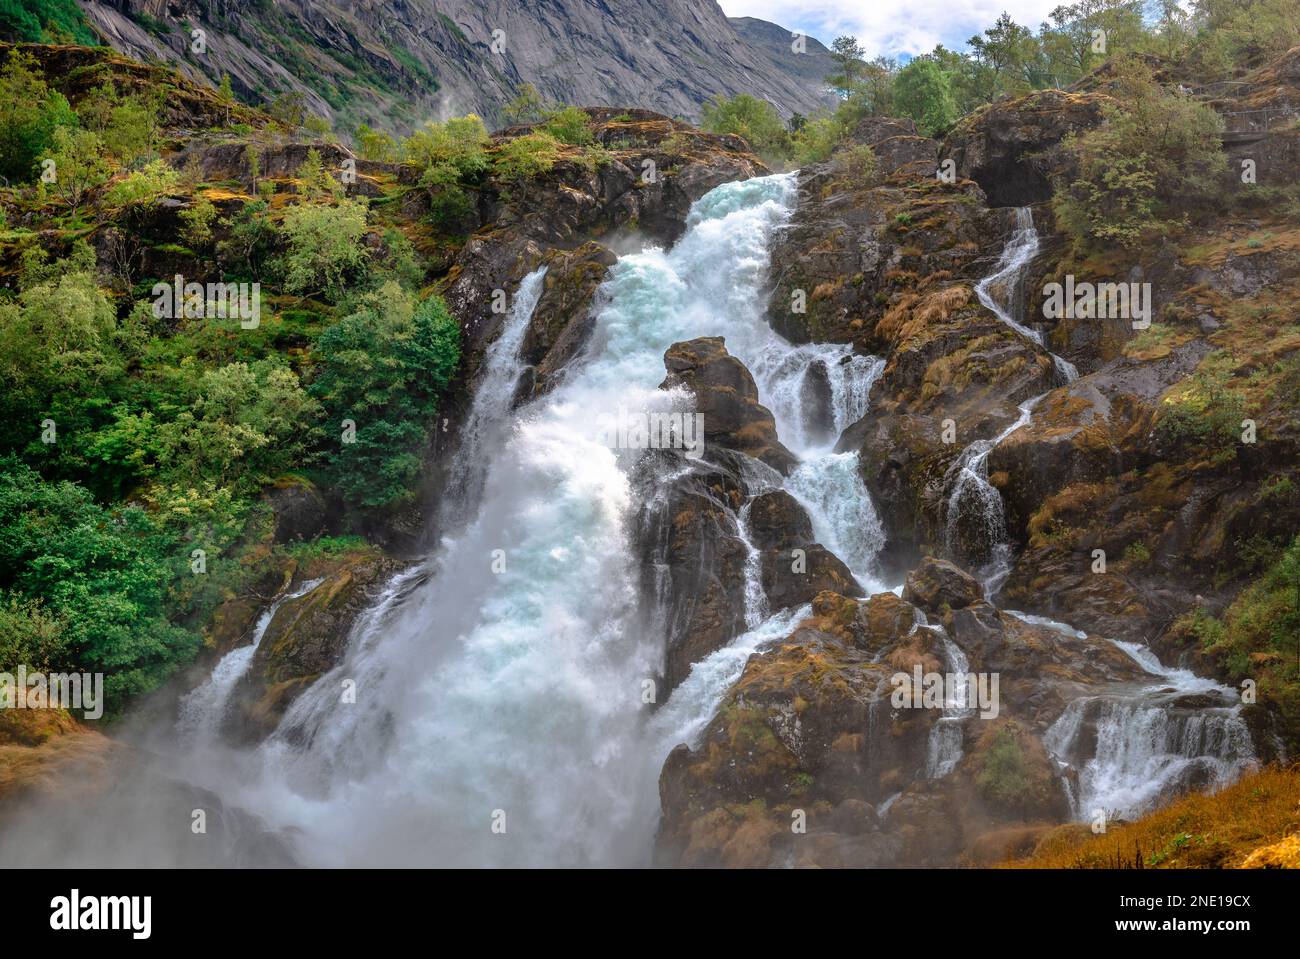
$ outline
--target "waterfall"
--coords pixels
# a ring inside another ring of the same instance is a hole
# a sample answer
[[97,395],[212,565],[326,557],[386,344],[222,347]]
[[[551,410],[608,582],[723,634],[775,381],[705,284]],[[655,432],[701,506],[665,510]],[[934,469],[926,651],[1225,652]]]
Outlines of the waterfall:
[[[647,862],[656,818],[658,770],[674,736],[705,723],[745,657],[741,650],[784,634],[805,608],[767,617],[754,596],[752,630],[693,670],[652,723],[642,692],[661,667],[663,638],[638,615],[637,560],[629,535],[632,504],[630,474],[646,457],[639,451],[609,449],[595,420],[603,413],[681,408],[682,392],[661,390],[664,351],[676,341],[718,334],[744,363],[795,350],[768,327],[763,313],[768,237],[788,217],[795,191],[792,175],[722,185],[693,204],[686,233],[671,251],[652,248],[619,258],[606,281],[589,349],[553,394],[511,411],[518,374],[518,349],[541,286],[540,270],[524,280],[500,335],[487,352],[453,476],[478,480],[479,493],[428,562],[401,575],[356,626],[343,661],[301,695],[237,782],[223,782],[220,791],[294,834],[302,862],[320,865],[615,865]],[[827,363],[831,431],[862,415],[875,361],[838,348],[803,353]],[[826,515],[814,518],[833,532],[839,510],[828,495]],[[783,436],[801,411],[791,405],[777,420]],[[746,538],[744,505],[737,510],[737,530]],[[762,486],[783,481],[754,468]]]
[[[1234,781],[1255,762],[1250,734],[1239,714],[1240,706],[1178,708],[1168,690],[1152,691],[1130,699],[1121,696],[1088,698],[1073,701],[1044,735],[1044,744],[1060,764],[1077,769],[1079,782],[1070,792],[1074,815],[1081,820],[1093,819],[1100,810],[1109,818],[1134,818],[1188,789],[1219,789]],[[1089,731],[1094,745],[1088,749]]]
[[[1024,337],[1045,348],[1041,334],[1015,319],[1024,313],[1024,282],[1028,267],[1039,251],[1039,240],[1029,207],[1016,208],[1016,227],[993,272],[976,285],[975,290],[978,300],[1005,324]],[[1056,370],[1064,382],[1071,382],[1078,377],[1077,368],[1063,358],[1049,351]]]
[[[1093,820],[1101,810],[1108,818],[1132,818],[1149,811],[1186,788],[1215,789],[1228,785],[1256,762],[1251,736],[1240,714],[1241,706],[1235,690],[1184,669],[1165,667],[1147,646],[1114,640],[1110,641],[1160,682],[1152,685],[1122,684],[1104,693],[1073,700],[1043,735],[1043,744],[1063,768],[1076,770],[1077,784],[1065,779],[1073,814],[1080,820]],[[1078,640],[1087,636],[1069,625],[1042,617],[1007,611],[1025,622],[1051,628]],[[1186,697],[1196,697],[1193,706],[1180,702]],[[1204,705],[1205,698],[1216,699],[1220,705]]]
[[473,398],[460,434],[461,444],[445,487],[448,493],[443,502],[444,519],[454,522],[457,517],[473,509],[481,492],[486,465],[493,449],[503,441],[503,427],[507,421],[523,369],[519,352],[533,313],[544,289],[543,282],[548,267],[543,266],[531,272],[520,282],[501,330],[496,339],[485,350]]
[[870,390],[886,366],[882,358],[855,354],[847,344],[809,344],[793,346],[769,330],[768,340],[751,364],[762,401],[772,410],[782,441],[801,461],[783,485],[809,514],[817,541],[841,559],[868,593],[888,588],[876,576],[874,562],[885,542],[884,530],[870,495],[858,471],[858,452],[832,452],[842,432],[867,415]]
[[991,440],[979,440],[967,446],[949,469],[950,491],[946,501],[945,532],[945,547],[951,555],[961,554],[973,539],[983,561],[979,571],[986,597],[992,599],[1010,574],[1013,556],[1011,545],[1007,539],[1004,510],[1001,494],[989,483],[987,462],[989,454],[1007,437],[1029,423],[1034,408],[1041,399],[1042,394],[1020,405],[1018,419]]
[[[1013,433],[1029,423],[1034,409],[1045,393],[1020,405],[1018,419],[991,440],[978,440],[965,447],[948,471],[945,525],[945,547],[951,556],[969,552],[981,564],[978,574],[988,598],[993,598],[1011,573],[1013,554],[1006,532],[1002,495],[988,482],[987,459],[992,450]],[[1039,251],[1039,241],[1028,206],[1016,209],[1016,226],[993,271],[974,287],[978,300],[1009,328],[1045,348],[1041,334],[1018,321],[1024,310],[1024,282],[1028,267]],[[1049,351],[1060,380],[1069,383],[1078,378],[1077,369],[1069,362]]]
[[250,642],[227,653],[216,665],[207,679],[180,701],[177,729],[178,739],[192,747],[211,745],[217,741],[229,704],[230,696],[238,682],[247,672],[265,633],[279,608],[286,602],[308,593],[324,580],[318,578],[306,582],[276,598],[257,620]]
[[761,553],[752,543],[749,533],[749,515],[753,500],[743,505],[737,515],[737,535],[747,550],[744,573],[745,621],[746,628],[751,630],[758,626],[768,614],[768,603],[762,584],[762,572]]
[[942,714],[931,727],[927,748],[926,778],[940,778],[951,773],[964,754],[964,739],[963,722],[976,711],[971,707],[969,662],[965,654],[950,638],[943,626],[936,624],[926,624],[924,614],[918,610],[919,624],[917,628],[928,630],[939,639],[944,651],[945,669],[952,682],[945,682],[945,700]]

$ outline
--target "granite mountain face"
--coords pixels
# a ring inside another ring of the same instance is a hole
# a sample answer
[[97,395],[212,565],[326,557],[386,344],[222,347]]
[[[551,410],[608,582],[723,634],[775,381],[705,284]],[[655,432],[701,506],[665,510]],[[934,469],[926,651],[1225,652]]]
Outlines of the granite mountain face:
[[[714,0],[665,0],[651,5],[635,0],[370,0],[347,4],[314,0],[83,0],[81,6],[90,22],[115,49],[139,59],[169,62],[194,79],[216,81],[227,72],[237,93],[253,102],[293,90],[303,94],[310,111],[330,118],[339,127],[354,127],[359,121],[403,132],[427,118],[475,113],[500,123],[502,107],[528,82],[546,99],[589,106],[634,104],[669,115],[698,119],[701,105],[713,97],[748,92],[770,99],[782,114],[809,113],[829,102],[822,79],[830,70],[830,52],[815,39],[805,38],[803,53],[791,51],[792,33],[779,26],[750,18],[728,19]],[[204,54],[193,51],[195,29],[203,31]]]

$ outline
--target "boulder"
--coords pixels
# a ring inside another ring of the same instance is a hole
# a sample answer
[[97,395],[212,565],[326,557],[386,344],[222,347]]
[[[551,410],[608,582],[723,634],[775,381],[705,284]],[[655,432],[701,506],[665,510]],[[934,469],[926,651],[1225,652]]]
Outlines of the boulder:
[[983,590],[978,581],[954,564],[944,560],[928,557],[907,576],[903,592],[903,598],[929,612],[938,612],[959,609],[983,600]]
[[751,456],[784,473],[788,473],[798,461],[778,440],[772,412],[758,402],[758,391],[751,374],[741,361],[728,354],[722,337],[705,337],[672,345],[664,355],[668,375],[661,385],[665,390],[683,386],[694,396],[696,412],[703,414],[705,446],[712,444]]
[[540,395],[554,388],[569,363],[584,350],[595,327],[594,307],[597,290],[616,260],[614,253],[597,242],[590,241],[571,251],[555,251],[544,259],[547,269],[542,290],[520,348],[520,358],[531,366],[529,397]]

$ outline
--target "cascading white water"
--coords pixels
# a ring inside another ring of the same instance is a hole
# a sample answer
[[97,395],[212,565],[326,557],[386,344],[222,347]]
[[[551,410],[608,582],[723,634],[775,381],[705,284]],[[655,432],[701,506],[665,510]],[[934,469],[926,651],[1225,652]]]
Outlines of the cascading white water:
[[[846,344],[807,344],[795,347],[773,333],[751,367],[762,399],[773,412],[782,441],[801,461],[783,485],[809,514],[817,540],[842,560],[868,593],[886,589],[875,575],[874,562],[885,542],[884,529],[858,469],[858,452],[832,452],[841,433],[866,415],[871,388],[886,365],[881,358],[856,354]],[[810,414],[810,405],[819,415]]]
[[988,549],[988,555],[979,573],[986,596],[990,598],[996,594],[1011,571],[1012,550],[1006,534],[1004,508],[1001,495],[989,482],[987,461],[990,454],[1003,440],[1027,424],[1031,418],[1033,409],[1041,399],[1041,395],[1021,404],[1017,419],[993,439],[976,441],[965,448],[950,468],[951,489],[946,502],[945,547],[952,555],[961,550],[961,522],[979,526],[976,539]]
[[[1016,208],[1016,227],[993,272],[978,283],[975,289],[978,300],[1005,324],[1041,347],[1045,347],[1041,334],[1017,320],[1016,316],[1023,314],[1024,292],[1023,286],[1026,270],[1039,251],[1039,238],[1033,223],[1032,212],[1029,207]],[[1071,382],[1078,377],[1077,368],[1063,358],[1049,351],[1056,369],[1065,382]]]
[[274,600],[257,620],[250,642],[227,653],[213,668],[207,679],[180,701],[177,728],[178,739],[190,747],[208,746],[216,742],[229,705],[230,696],[238,682],[247,673],[255,654],[275,614],[284,603],[308,593],[323,581],[319,578],[305,582]]
[[[509,414],[518,375],[515,355],[541,285],[540,271],[526,279],[500,337],[489,351],[454,475],[481,476],[481,495],[429,563],[403,574],[356,627],[343,662],[298,698],[237,783],[209,784],[297,836],[297,853],[305,864],[604,865],[646,862],[657,811],[656,776],[675,730],[647,728],[643,689],[660,668],[662,637],[638,629],[636,561],[628,534],[632,471],[641,453],[607,448],[597,418],[619,411],[681,408],[683,392],[658,390],[667,346],[696,336],[723,335],[731,352],[748,364],[789,346],[767,327],[762,311],[769,234],[788,216],[795,190],[791,174],[723,185],[693,205],[686,233],[672,251],[651,249],[619,259],[606,282],[592,340],[582,362],[552,394]],[[872,362],[839,347],[828,351],[833,426],[862,414]],[[659,715],[684,717],[680,728],[701,726],[726,688],[716,660],[698,665]],[[786,611],[752,628],[723,658],[788,629],[799,611]],[[778,431],[794,429],[786,415],[778,415]],[[813,517],[834,532],[836,521]]]
[[[987,597],[992,598],[1004,583],[1012,568],[1012,548],[1007,539],[1001,494],[988,482],[987,459],[992,450],[1010,435],[1029,423],[1034,408],[1046,394],[1040,394],[1020,406],[1018,418],[992,440],[976,440],[965,448],[949,470],[945,525],[945,546],[951,555],[960,552],[962,522],[975,531],[975,539],[985,555],[979,574]],[[1016,209],[1016,228],[1004,249],[994,271],[976,285],[975,291],[980,302],[1011,329],[1044,348],[1042,335],[1015,319],[1023,312],[1025,274],[1039,249],[1039,240],[1029,207]],[[1049,351],[1059,377],[1068,384],[1078,378],[1074,365]]]
[[[952,681],[945,684],[945,700],[942,714],[931,727],[927,751],[926,777],[939,778],[948,775],[956,766],[964,754],[964,741],[963,722],[975,712],[969,704],[969,662],[965,654],[951,639],[944,628],[939,624],[928,625],[923,622],[917,627],[929,631],[939,638],[944,651],[945,668]],[[920,619],[924,621],[924,616],[918,612]]]
[[526,275],[516,291],[500,333],[485,351],[469,410],[460,432],[461,447],[455,459],[445,488],[448,493],[444,500],[444,514],[470,512],[476,504],[491,452],[502,441],[502,429],[507,422],[523,368],[519,360],[519,352],[531,318],[543,291],[547,267],[543,266]]
[[[1111,641],[1160,682],[1146,685],[1125,684],[1095,696],[1073,700],[1043,735],[1043,744],[1064,768],[1075,768],[1078,783],[1066,781],[1073,814],[1081,820],[1094,820],[1100,811],[1108,818],[1141,816],[1187,788],[1220,788],[1231,783],[1256,762],[1250,733],[1240,715],[1241,707],[1234,690],[1184,669],[1165,667],[1148,647],[1133,642]],[[1079,640],[1087,635],[1069,625],[1043,617],[1007,611],[1025,622],[1053,629]],[[1185,697],[1196,697],[1191,706],[1179,702]],[[1216,700],[1219,705],[1207,705],[1202,699]]]
[[746,502],[737,513],[737,534],[747,551],[744,574],[745,624],[748,630],[753,630],[766,618],[769,611],[766,595],[762,585],[762,571],[761,554],[751,541],[749,533],[749,514],[752,502]]

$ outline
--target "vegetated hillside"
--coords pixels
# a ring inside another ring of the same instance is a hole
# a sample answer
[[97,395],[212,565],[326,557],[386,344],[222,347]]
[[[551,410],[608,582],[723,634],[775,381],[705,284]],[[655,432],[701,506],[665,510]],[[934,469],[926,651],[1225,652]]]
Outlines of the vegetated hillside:
[[[350,4],[297,0],[204,2],[151,0],[131,4],[82,0],[86,20],[114,47],[138,58],[172,63],[192,77],[206,76],[214,84],[227,72],[239,96],[254,104],[293,90],[305,96],[309,110],[350,131],[360,123],[404,133],[426,118],[478,113],[494,125],[502,119],[501,108],[528,82],[549,100],[586,105],[634,105],[671,115],[698,117],[700,106],[712,97],[751,92],[771,99],[783,113],[810,112],[827,103],[820,73],[805,66],[803,60],[823,60],[827,51],[813,40],[805,58],[771,47],[768,30],[759,44],[738,33],[713,0],[672,0],[651,4],[636,0],[612,0],[598,5],[571,0],[524,5],[512,0],[419,0]],[[205,30],[206,52],[193,51],[193,29]]]

